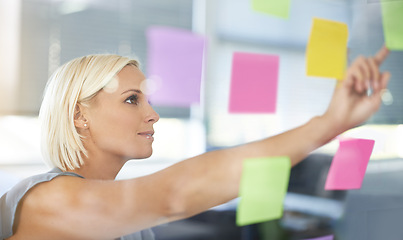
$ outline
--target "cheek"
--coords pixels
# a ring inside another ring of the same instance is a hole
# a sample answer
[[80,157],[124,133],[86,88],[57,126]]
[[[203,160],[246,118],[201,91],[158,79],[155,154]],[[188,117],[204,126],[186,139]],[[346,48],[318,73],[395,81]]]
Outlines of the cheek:
[[138,139],[137,133],[146,130],[141,128],[142,124],[137,114],[130,112],[128,114],[127,110],[123,112],[116,111],[113,113],[103,115],[105,116],[100,116],[100,120],[97,129],[97,136],[98,140],[115,147],[131,145],[132,146]]

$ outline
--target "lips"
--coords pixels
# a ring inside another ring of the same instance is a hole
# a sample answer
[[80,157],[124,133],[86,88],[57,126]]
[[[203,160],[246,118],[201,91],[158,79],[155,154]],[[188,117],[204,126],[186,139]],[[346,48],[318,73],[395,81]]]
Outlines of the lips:
[[141,132],[137,134],[144,137],[145,137],[145,138],[153,140],[154,131],[144,131],[146,132]]

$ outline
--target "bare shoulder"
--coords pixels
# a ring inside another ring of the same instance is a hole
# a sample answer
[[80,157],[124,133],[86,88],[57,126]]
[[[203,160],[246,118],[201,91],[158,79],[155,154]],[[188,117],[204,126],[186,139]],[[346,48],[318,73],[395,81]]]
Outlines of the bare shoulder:
[[58,225],[64,224],[63,215],[64,210],[67,210],[66,206],[67,196],[72,193],[75,185],[79,186],[82,180],[75,177],[67,176],[60,176],[50,181],[40,183],[31,188],[21,199],[18,205],[14,220],[13,229],[14,235],[9,239],[25,239],[28,235],[30,239],[43,239],[52,234],[50,231],[49,222],[56,220],[54,219],[58,216],[60,224],[57,224],[54,229],[57,231]]
[[120,215],[123,221],[128,219],[122,217],[122,213],[129,210],[127,202],[120,196],[126,192],[127,181],[110,181],[92,180],[69,176],[59,176],[50,181],[41,183],[29,190],[20,201],[16,212],[13,230],[14,234],[13,239],[113,239],[130,232],[133,227],[129,225],[130,221],[122,222],[118,221]]
[[155,191],[156,180],[152,177],[117,181],[107,180],[92,180],[69,176],[59,176],[50,181],[38,184],[26,193],[19,203],[15,218],[13,230],[14,235],[9,239],[53,239],[111,239],[130,234],[154,226],[169,215],[167,201],[159,195],[167,191]]

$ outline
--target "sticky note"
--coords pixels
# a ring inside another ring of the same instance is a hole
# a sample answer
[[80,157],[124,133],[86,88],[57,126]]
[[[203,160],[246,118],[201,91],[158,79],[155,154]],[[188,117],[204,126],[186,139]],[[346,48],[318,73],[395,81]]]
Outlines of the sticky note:
[[187,107],[200,102],[200,89],[202,74],[203,61],[205,41],[204,37],[182,29],[155,26],[148,28],[146,34],[148,47],[147,66],[148,84],[147,88],[150,100],[154,105],[161,106],[170,106]]
[[303,239],[306,240],[333,240],[334,238],[334,236],[332,235],[326,235],[328,236],[316,237],[318,238]]
[[233,55],[230,90],[229,109],[229,113],[275,113],[276,109],[278,84],[279,60],[279,56],[274,55],[250,53],[236,52]]
[[382,16],[383,29],[384,33],[385,43],[386,47],[392,50],[403,50],[403,26],[402,28],[403,20],[403,0],[381,0]]
[[340,139],[340,144],[338,149],[332,161],[327,178],[325,185],[325,190],[336,190],[357,189],[361,188],[362,183],[370,157],[371,156],[375,141],[367,139],[356,139],[352,138],[350,139]]
[[259,12],[265,13],[286,19],[289,15],[290,7],[290,0],[280,0],[282,1],[276,0],[252,0],[252,9]]
[[348,29],[347,25],[344,23],[324,19],[314,18],[309,39],[306,50],[306,70],[308,76],[323,77],[328,78],[343,79],[347,61],[347,51]]
[[283,210],[283,203],[285,195],[287,191],[291,166],[290,161],[288,157],[266,157],[264,158],[259,158],[245,159],[244,161],[239,193],[240,199],[237,210],[236,221],[238,226],[242,226],[275,219],[281,218]]

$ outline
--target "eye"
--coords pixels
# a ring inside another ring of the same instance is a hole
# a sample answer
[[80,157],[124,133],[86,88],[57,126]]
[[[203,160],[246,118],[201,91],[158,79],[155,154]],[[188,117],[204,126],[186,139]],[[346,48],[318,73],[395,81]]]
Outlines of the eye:
[[132,95],[126,99],[125,102],[126,103],[133,104],[137,105],[138,103],[138,95]]

